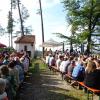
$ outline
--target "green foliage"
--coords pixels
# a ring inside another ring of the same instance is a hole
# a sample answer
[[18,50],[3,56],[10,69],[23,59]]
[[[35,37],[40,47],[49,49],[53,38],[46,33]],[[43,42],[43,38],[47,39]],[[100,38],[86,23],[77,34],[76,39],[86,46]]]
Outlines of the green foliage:
[[8,48],[0,48],[0,52],[5,51],[9,51],[10,54],[11,52],[15,51],[14,48],[6,47]]
[[63,33],[52,33],[63,39],[65,39],[70,40],[71,38],[62,34]]
[[14,24],[13,26],[14,19],[12,18],[12,14],[9,10],[8,21],[7,32],[9,33],[13,32],[13,28]]
[[67,13],[67,17],[66,17],[69,23],[70,24],[72,24],[70,25],[77,27],[74,29],[74,33],[79,40],[81,40],[82,43],[84,41],[87,40],[88,44],[87,48],[90,52],[91,41],[92,43],[91,39],[93,35],[91,34],[96,33],[98,33],[98,35],[94,35],[96,36],[100,36],[99,33],[97,32],[100,32],[100,27],[99,29],[100,25],[100,0],[63,0],[64,7]]
[[21,7],[21,13],[23,21],[24,22],[29,16],[29,14],[27,9],[23,4]]
[[24,30],[25,25],[24,24],[27,19],[29,16],[28,10],[27,9],[21,2],[21,0],[11,0],[12,4],[12,8],[14,9],[18,9],[19,17],[18,22],[20,22],[21,30],[19,31],[23,36],[25,31],[26,33],[26,28],[30,33],[31,31],[27,25],[25,29]]
[[11,0],[13,9],[16,9],[17,7],[17,0]]
[[2,36],[5,32],[5,28],[3,28],[0,24],[0,36]]

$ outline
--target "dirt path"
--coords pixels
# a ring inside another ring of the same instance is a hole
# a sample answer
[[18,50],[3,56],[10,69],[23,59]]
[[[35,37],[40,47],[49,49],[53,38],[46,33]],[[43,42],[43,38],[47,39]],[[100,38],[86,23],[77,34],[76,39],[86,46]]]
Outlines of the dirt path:
[[[45,70],[40,68],[41,67],[40,63],[35,63],[34,67],[35,73],[31,74],[28,78],[27,76],[26,83],[25,81],[23,87],[20,91],[20,95],[18,99],[19,100],[81,100],[83,99],[78,99],[71,97],[73,96],[68,95],[68,92],[71,92],[69,91],[73,89],[64,81],[62,81],[61,77],[57,72],[56,74],[52,72],[51,73],[47,67]],[[80,96],[83,94],[77,94]],[[85,98],[84,100],[86,100]]]

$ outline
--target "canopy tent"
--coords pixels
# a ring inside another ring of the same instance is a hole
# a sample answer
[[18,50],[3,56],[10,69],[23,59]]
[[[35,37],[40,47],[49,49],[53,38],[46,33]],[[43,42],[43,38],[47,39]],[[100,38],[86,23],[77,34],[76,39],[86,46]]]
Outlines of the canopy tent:
[[0,43],[0,48],[8,47],[5,45],[5,44]]
[[56,47],[64,45],[63,44],[63,43],[55,41],[56,40],[51,39],[43,43],[41,43],[43,44],[39,46],[43,47]]

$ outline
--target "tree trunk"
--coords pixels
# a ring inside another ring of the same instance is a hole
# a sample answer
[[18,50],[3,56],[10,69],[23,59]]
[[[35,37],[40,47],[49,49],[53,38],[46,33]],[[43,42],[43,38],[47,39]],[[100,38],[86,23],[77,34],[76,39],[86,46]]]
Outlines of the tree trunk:
[[[44,43],[44,31],[43,18],[42,11],[41,0],[39,0],[40,10],[41,22],[42,34],[42,43]],[[44,47],[42,48],[43,56],[44,58]]]
[[73,43],[71,38],[70,43],[70,53],[74,52],[73,51]]
[[23,21],[20,9],[20,5],[19,0],[17,0],[18,9],[20,20],[21,29],[21,33],[22,37],[24,34],[24,30]]
[[88,30],[89,28],[89,33],[87,41],[88,42],[87,47],[87,54],[89,55],[91,52],[90,48],[91,50],[91,39],[92,27],[92,22],[93,10],[93,0],[91,0],[91,7],[89,20],[89,25]]
[[63,41],[63,54],[65,50],[65,46]]
[[[11,40],[11,47],[13,47],[13,43],[12,36],[13,26],[11,24],[11,39],[8,40]],[[11,22],[12,20],[12,0],[11,1]],[[13,23],[13,22],[12,21],[12,23]],[[10,38],[10,37],[9,36],[9,38]],[[9,41],[9,43],[10,43],[10,42]]]
[[87,53],[89,56],[90,52],[91,47],[90,49],[91,45],[91,33],[88,38],[87,50]]

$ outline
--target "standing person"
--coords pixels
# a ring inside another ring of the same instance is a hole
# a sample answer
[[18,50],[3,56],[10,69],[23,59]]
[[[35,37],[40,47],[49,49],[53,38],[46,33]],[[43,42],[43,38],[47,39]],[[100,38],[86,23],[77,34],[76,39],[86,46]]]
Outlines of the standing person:
[[15,66],[18,70],[19,72],[19,79],[20,85],[24,80],[24,72],[23,67],[20,61],[19,57],[16,57],[15,62]]
[[16,90],[18,89],[20,81],[19,80],[19,72],[17,68],[15,66],[15,61],[11,61],[8,65],[9,70],[9,74],[13,79],[14,80],[10,83],[13,85],[14,92],[15,90],[15,96],[16,94]]
[[5,79],[0,78],[0,100],[8,100],[7,93],[5,92],[6,84]]
[[23,56],[23,60],[24,70],[25,74],[28,74],[30,61],[28,55],[27,54]]
[[13,79],[9,74],[9,70],[7,66],[8,65],[2,65],[1,68],[1,78],[5,79],[6,83],[6,89],[5,90],[7,94],[9,100],[14,100],[14,93],[13,88],[13,84],[10,84],[14,82]]

